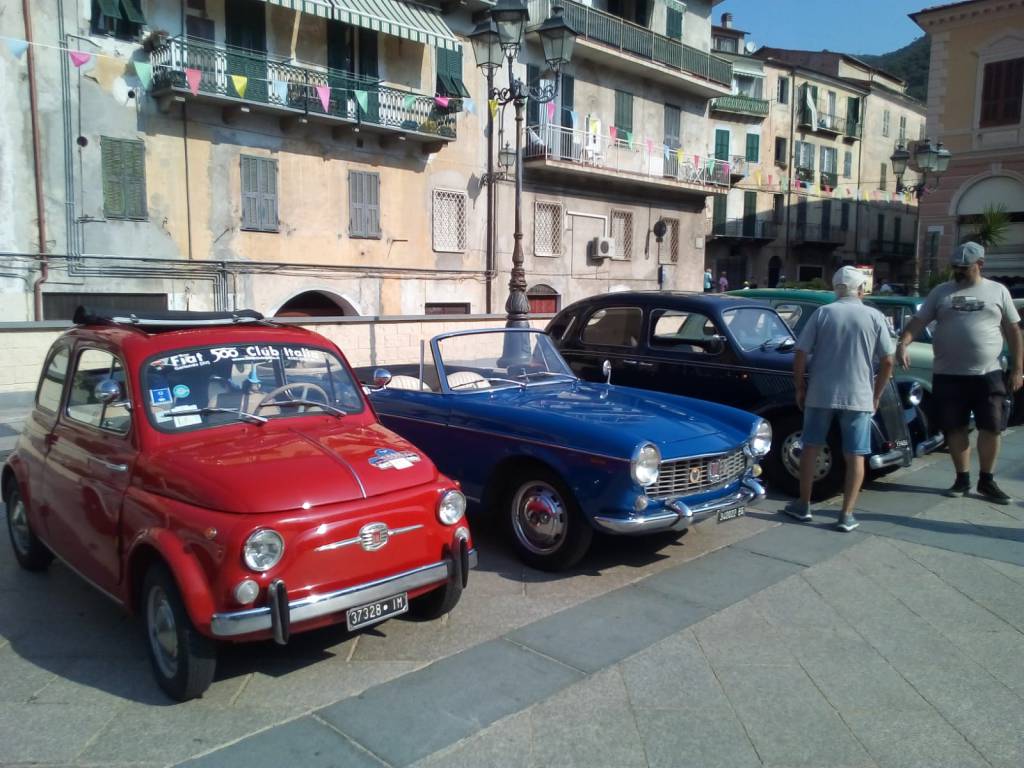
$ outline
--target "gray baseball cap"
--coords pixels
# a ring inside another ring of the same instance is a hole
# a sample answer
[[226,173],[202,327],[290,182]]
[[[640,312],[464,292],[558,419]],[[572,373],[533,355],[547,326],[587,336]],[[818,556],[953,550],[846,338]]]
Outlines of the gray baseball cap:
[[953,251],[950,262],[954,266],[968,266],[979,261],[983,261],[985,257],[985,250],[980,244],[969,241],[960,245]]

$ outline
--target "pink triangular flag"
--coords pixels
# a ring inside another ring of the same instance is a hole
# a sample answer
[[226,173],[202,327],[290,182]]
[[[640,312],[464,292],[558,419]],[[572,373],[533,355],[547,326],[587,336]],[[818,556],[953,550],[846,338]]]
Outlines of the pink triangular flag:
[[189,89],[193,96],[198,95],[202,74],[200,70],[192,68],[184,69]]
[[609,133],[612,140],[616,140],[617,136],[617,130],[616,126],[612,125],[609,128]]
[[556,107],[553,101],[551,102],[547,102],[546,108],[547,110],[547,116],[549,121],[553,120],[555,115]]
[[73,65],[77,68],[81,67],[92,59],[92,54],[86,52],[76,51],[69,51],[68,54]]
[[649,138],[645,138],[645,142],[647,150],[649,154],[652,153],[653,149],[653,141]]
[[450,98],[445,96],[435,96],[435,102],[438,106],[442,108],[446,108],[449,106]]
[[329,112],[330,94],[330,86],[326,85],[316,85],[316,91],[325,112]]

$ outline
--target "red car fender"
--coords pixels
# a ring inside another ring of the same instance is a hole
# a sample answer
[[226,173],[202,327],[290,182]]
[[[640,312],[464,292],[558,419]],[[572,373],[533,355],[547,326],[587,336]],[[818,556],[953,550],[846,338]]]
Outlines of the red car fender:
[[17,454],[11,454],[3,466],[1,480],[2,484],[3,500],[6,502],[8,490],[8,482],[15,482],[21,491],[22,497],[27,506],[31,509],[30,493],[27,475],[27,470],[23,462]]
[[[129,578],[128,587],[131,592],[126,603],[131,606],[138,606],[137,599],[142,596],[134,592],[141,589],[145,571],[135,572],[139,566],[148,567],[152,552],[167,565],[176,582],[186,609],[193,624],[202,634],[209,634],[211,618],[215,610],[214,600],[207,578],[201,565],[185,543],[170,530],[162,528],[152,528],[143,531],[133,540],[127,561]],[[138,560],[144,558],[145,562]]]

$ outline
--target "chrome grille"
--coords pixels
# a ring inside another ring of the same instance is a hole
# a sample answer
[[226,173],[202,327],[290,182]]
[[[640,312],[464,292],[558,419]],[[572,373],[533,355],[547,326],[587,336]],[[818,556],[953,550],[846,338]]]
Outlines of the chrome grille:
[[[647,496],[653,499],[669,499],[700,492],[724,486],[738,479],[746,468],[746,457],[742,449],[730,453],[698,458],[665,461],[661,462],[658,482],[647,488]],[[717,478],[713,471],[717,462]]]

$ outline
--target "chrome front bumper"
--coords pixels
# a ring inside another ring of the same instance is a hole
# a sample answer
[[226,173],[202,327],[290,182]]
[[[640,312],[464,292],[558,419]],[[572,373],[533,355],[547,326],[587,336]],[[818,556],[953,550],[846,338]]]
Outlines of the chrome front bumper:
[[907,467],[910,463],[912,458],[912,454],[910,450],[905,448],[897,448],[885,453],[871,455],[868,460],[868,465],[871,469],[875,470],[899,464]]
[[737,491],[729,495],[691,506],[679,500],[668,503],[665,509],[648,515],[634,515],[622,518],[605,516],[595,516],[592,521],[599,527],[612,533],[628,535],[644,534],[657,531],[672,530],[682,531],[693,524],[716,514],[720,511],[762,500],[765,496],[765,490],[758,481],[752,478],[741,479],[740,487]]
[[[348,609],[432,584],[443,582],[453,577],[460,568],[454,559],[447,559],[440,562],[397,574],[390,577],[325,594],[315,594],[287,603],[287,618],[284,624],[289,625],[333,614],[342,613]],[[275,629],[275,638],[281,643],[272,613],[273,609],[269,606],[215,614],[211,617],[211,633],[216,637],[233,637]],[[471,548],[468,552],[468,567],[475,568],[479,559],[476,550]]]
[[935,435],[922,441],[915,446],[915,457],[921,457],[934,451],[941,447],[945,440],[943,432],[937,432]]

